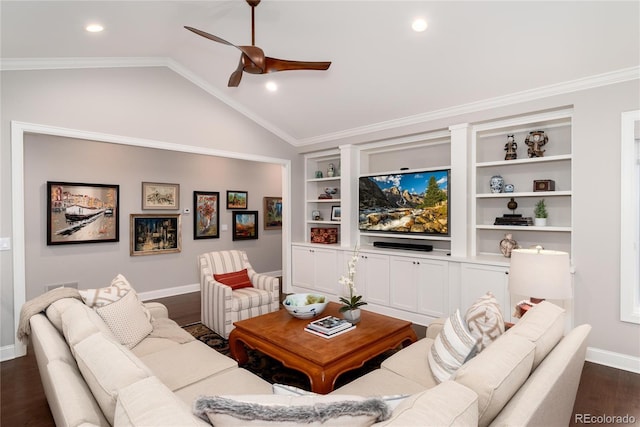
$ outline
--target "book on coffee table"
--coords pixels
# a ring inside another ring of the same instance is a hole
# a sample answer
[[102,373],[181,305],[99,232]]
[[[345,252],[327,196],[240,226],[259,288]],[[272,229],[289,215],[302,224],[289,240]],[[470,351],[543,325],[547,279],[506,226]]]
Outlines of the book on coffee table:
[[347,320],[338,318],[334,316],[326,316],[326,317],[319,319],[309,323],[306,328],[327,334],[331,334],[348,328],[352,325]]
[[311,329],[308,326],[304,328],[304,330],[315,335],[328,339],[342,334],[355,329],[357,325],[350,325],[349,327],[336,331],[332,333],[326,333]]

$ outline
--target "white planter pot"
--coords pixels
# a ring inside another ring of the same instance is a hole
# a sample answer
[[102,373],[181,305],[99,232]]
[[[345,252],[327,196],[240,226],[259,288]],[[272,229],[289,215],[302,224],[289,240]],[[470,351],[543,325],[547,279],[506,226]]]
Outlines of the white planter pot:
[[353,324],[359,323],[361,315],[361,311],[358,307],[357,309],[349,310],[343,312],[343,317],[348,321]]
[[534,218],[534,225],[537,226],[546,226],[547,224],[547,218]]

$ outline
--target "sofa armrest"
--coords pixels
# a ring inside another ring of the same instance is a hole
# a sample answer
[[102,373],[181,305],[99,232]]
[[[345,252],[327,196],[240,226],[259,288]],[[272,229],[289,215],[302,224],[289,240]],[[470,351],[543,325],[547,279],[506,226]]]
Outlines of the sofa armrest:
[[453,381],[446,381],[434,387],[410,396],[394,409],[391,419],[374,425],[378,427],[395,426],[399,427],[460,426],[475,426],[478,422],[478,396],[470,389]]
[[153,318],[169,318],[168,311],[166,306],[160,303],[156,302],[148,302],[143,304],[150,312]]
[[279,289],[280,281],[278,277],[270,276],[265,274],[255,273],[250,277],[251,281],[255,288],[262,289],[271,293],[279,294]]
[[438,318],[429,324],[427,328],[426,335],[427,338],[435,339],[442,329],[446,320],[446,318]]

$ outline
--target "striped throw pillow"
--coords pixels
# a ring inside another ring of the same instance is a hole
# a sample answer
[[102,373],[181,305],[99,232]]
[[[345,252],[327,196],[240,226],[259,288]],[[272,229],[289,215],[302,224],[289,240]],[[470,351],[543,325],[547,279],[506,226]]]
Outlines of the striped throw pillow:
[[446,381],[453,378],[456,372],[467,360],[475,355],[476,340],[467,329],[467,327],[461,316],[459,309],[446,320],[442,329],[435,339],[427,356],[431,372],[438,383]]
[[481,297],[470,306],[466,313],[465,319],[469,330],[478,341],[475,351],[480,352],[500,336],[505,330],[504,321],[500,306],[497,300],[490,291]]

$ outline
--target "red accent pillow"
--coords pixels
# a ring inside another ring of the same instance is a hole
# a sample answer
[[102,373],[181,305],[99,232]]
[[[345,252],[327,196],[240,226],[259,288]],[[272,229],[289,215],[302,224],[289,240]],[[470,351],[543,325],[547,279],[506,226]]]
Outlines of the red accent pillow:
[[214,280],[219,282],[230,287],[234,290],[253,286],[247,272],[247,268],[240,271],[222,274],[214,274]]

